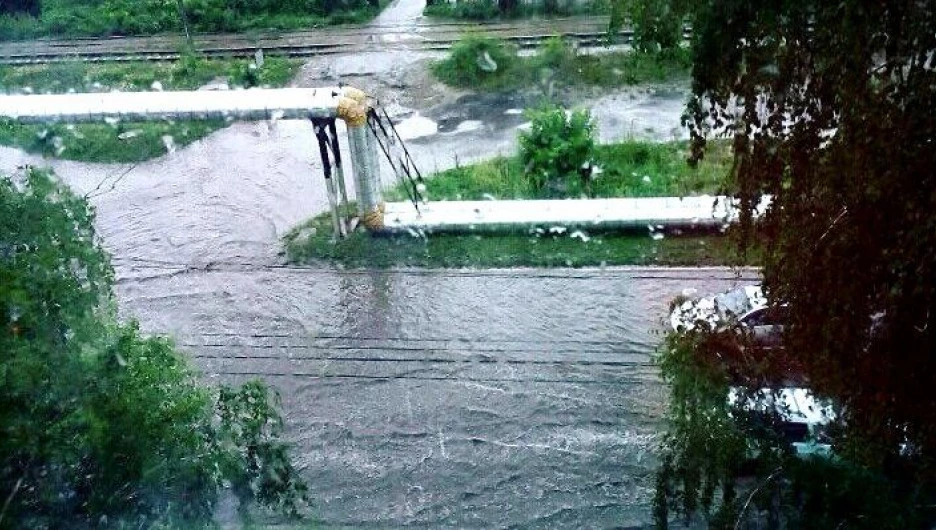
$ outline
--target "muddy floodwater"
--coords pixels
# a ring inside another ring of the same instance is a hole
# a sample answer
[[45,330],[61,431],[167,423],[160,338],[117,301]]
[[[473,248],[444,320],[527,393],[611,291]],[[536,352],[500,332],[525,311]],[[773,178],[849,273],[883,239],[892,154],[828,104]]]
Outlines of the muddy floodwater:
[[660,338],[657,332],[670,300],[685,289],[722,290],[756,278],[750,271],[642,269],[447,271],[339,271],[324,269],[252,269],[172,274],[121,282],[119,292],[124,310],[139,317],[148,329],[173,335],[211,379],[237,381],[259,376],[280,388],[297,460],[311,486],[315,512],[325,527],[504,527],[629,528],[649,526],[655,456],[665,392],[650,358]]
[[[314,515],[326,527],[642,527],[649,524],[653,469],[666,393],[652,359],[669,301],[687,289],[713,292],[756,280],[756,272],[717,269],[471,270],[342,270],[328,267],[292,268],[282,263],[280,238],[288,229],[324,209],[326,202],[310,124],[286,121],[273,123],[238,123],[162,158],[134,165],[104,165],[45,160],[0,147],[0,173],[25,164],[50,166],[79,193],[87,194],[97,209],[99,233],[115,260],[118,300],[124,317],[139,319],[144,330],[172,336],[212,381],[238,381],[260,376],[280,390],[295,458],[311,488]],[[535,94],[477,95],[449,91],[426,79],[426,56],[399,50],[385,56],[379,53],[309,62],[296,84],[319,87],[342,80],[380,94],[424,173],[467,161],[514,152],[517,132],[526,124],[521,110],[535,101]],[[664,140],[685,135],[678,122],[687,87],[638,87],[578,98],[576,104],[593,109],[603,142],[632,137]],[[403,4],[383,22],[410,20],[419,10]]]

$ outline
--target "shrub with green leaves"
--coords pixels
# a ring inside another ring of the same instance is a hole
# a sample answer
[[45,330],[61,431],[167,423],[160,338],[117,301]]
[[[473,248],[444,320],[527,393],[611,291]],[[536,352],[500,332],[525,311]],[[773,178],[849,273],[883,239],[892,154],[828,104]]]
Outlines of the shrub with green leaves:
[[379,12],[380,4],[377,0],[177,0],[40,0],[41,8],[31,13],[4,13],[0,7],[0,40],[27,38],[39,36],[96,36],[157,33],[171,31],[181,31],[186,26],[193,32],[241,31],[251,29],[298,29],[320,24],[360,23],[367,21]]
[[45,172],[28,169],[20,175],[0,178],[0,499],[0,528],[182,527],[209,527],[218,495],[229,483],[245,511],[256,503],[296,515],[306,498],[306,489],[289,460],[287,446],[279,439],[283,424],[268,389],[257,381],[238,388],[203,386],[187,361],[167,339],[143,336],[135,323],[118,323],[111,290],[114,272],[93,228],[94,212],[84,198],[76,196]]
[[544,41],[539,48],[535,59],[538,67],[543,68],[547,68],[559,71],[568,68],[574,64],[576,57],[576,52],[565,40],[560,37],[554,37]]
[[[677,516],[713,529],[762,528],[792,528],[815,529],[838,528],[884,529],[931,528],[933,518],[932,493],[926,485],[906,480],[908,473],[896,480],[850,459],[847,454],[797,456],[790,442],[783,435],[782,418],[757,381],[746,388],[729,375],[720,357],[726,345],[738,339],[732,330],[704,331],[700,329],[668,334],[658,357],[662,375],[670,390],[653,510],[656,528],[666,529]],[[738,393],[734,401],[727,399],[732,388]],[[837,437],[833,435],[833,447],[839,448]]]
[[556,196],[578,195],[587,192],[588,184],[587,172],[583,175],[582,169],[592,163],[595,157],[594,124],[588,110],[569,111],[559,106],[548,106],[534,110],[529,110],[525,113],[531,122],[529,131],[521,132],[519,136],[521,162],[524,168],[524,173],[537,190],[553,191]]
[[517,60],[516,50],[493,38],[475,35],[467,35],[453,45],[447,58],[433,64],[432,71],[438,79],[451,86],[466,87],[485,86],[489,88],[495,87],[509,77]]

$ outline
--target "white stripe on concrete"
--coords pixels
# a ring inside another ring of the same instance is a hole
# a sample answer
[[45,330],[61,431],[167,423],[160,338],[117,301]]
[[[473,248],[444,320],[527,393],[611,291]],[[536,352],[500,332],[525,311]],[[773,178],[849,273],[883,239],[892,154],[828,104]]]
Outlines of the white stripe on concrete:
[[306,119],[312,117],[334,117],[341,92],[339,88],[309,88],[258,89],[221,91],[120,92],[43,95],[0,95],[0,116],[15,119],[22,122],[47,122],[51,121],[88,122],[116,119],[135,121],[170,119],[228,119],[251,120],[280,119]]
[[386,203],[385,226],[388,231],[423,230],[432,232],[495,231],[523,228],[561,226],[596,230],[655,227],[661,225],[667,228],[718,228],[737,219],[737,211],[729,198],[721,196],[678,197],[557,200],[449,201],[432,202],[420,205],[419,213],[409,202]]

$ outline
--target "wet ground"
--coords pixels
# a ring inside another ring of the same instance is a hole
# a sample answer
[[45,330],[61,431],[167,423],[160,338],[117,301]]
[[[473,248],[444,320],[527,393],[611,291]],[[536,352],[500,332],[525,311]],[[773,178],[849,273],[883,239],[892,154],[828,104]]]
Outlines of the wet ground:
[[[282,391],[291,439],[324,526],[537,527],[638,527],[648,524],[654,457],[665,393],[650,359],[669,300],[689,287],[704,291],[729,289],[742,280],[731,271],[638,269],[469,271],[290,269],[281,263],[279,239],[289,228],[324,209],[326,203],[310,125],[303,122],[239,123],[163,158],[132,166],[48,161],[0,147],[0,173],[24,164],[51,165],[63,179],[94,202],[105,246],[113,253],[118,277],[117,292],[123,314],[139,318],[145,330],[173,335],[211,379],[239,380],[260,375]],[[427,78],[424,55],[398,51],[310,63],[297,82],[310,87],[344,80],[378,94],[410,140],[410,148],[423,172],[512,151],[530,94],[474,95],[450,91]],[[593,108],[605,142],[630,136],[668,140],[677,126],[686,87],[646,87],[582,98],[577,104]]]

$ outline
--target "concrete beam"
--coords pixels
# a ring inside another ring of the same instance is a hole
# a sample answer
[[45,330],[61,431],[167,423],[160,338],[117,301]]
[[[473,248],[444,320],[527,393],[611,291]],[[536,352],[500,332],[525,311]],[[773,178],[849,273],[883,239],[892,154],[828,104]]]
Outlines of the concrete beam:
[[335,118],[339,101],[342,96],[342,88],[308,88],[260,89],[217,91],[120,92],[41,95],[0,95],[0,116],[26,123],[47,122],[96,122],[112,119],[128,121],[146,121],[196,119],[227,119],[246,120]]
[[445,201],[437,201],[421,204],[419,213],[409,202],[386,203],[383,230],[390,232],[405,232],[411,230],[421,230],[429,232],[492,232],[555,226],[587,230],[644,229],[648,226],[670,228],[719,228],[737,219],[738,212],[731,199],[723,196],[679,197],[552,200]]

